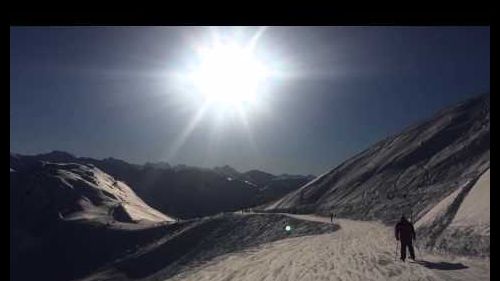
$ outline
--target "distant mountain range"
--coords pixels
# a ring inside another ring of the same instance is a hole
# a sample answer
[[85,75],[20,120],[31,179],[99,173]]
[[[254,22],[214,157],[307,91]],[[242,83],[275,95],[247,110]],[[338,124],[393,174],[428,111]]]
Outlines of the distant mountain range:
[[46,154],[28,155],[11,154],[11,168],[16,169],[15,165],[21,165],[25,162],[42,161],[54,163],[70,163],[91,164],[117,179],[126,183],[148,204],[164,213],[177,217],[186,218],[204,216],[226,211],[232,211],[251,207],[272,201],[303,185],[312,180],[315,176],[287,175],[275,175],[257,170],[241,173],[229,166],[217,167],[213,169],[184,166],[185,165],[172,166],[165,162],[153,163],[147,163],[143,165],[133,164],[114,158],[108,158],[100,160],[86,157],[78,157],[62,151],[54,151]]
[[[333,213],[340,217],[364,220],[381,220],[392,225],[404,214],[419,226],[417,235],[426,247],[447,250],[459,253],[489,255],[489,188],[490,146],[490,97],[487,93],[442,110],[427,120],[405,129],[402,133],[388,137],[382,140],[307,184],[270,204],[263,206],[268,211],[287,211],[303,213],[313,212],[326,215]],[[473,198],[482,198],[480,203],[468,198],[469,192]],[[477,181],[483,174],[485,178],[478,187]],[[465,213],[475,209],[480,210],[471,215]],[[463,202],[467,202],[467,207],[461,207]]]

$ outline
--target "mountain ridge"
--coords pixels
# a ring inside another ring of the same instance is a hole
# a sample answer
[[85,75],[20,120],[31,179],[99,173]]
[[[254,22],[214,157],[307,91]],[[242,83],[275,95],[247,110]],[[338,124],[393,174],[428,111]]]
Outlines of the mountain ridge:
[[[273,202],[262,207],[268,211],[288,211],[300,213],[316,213],[329,216],[332,212],[341,217],[362,220],[379,220],[392,225],[403,214],[415,222],[452,193],[466,185],[462,197],[467,196],[470,187],[490,166],[490,98],[488,94],[475,97],[443,109],[421,122],[409,126],[400,133],[385,138],[350,158],[296,190]],[[428,247],[434,247],[436,243],[428,243]]]
[[312,176],[288,175],[284,174],[278,176],[258,170],[252,170],[241,173],[229,166],[216,167],[212,169],[180,165],[172,166],[165,162],[149,163],[142,165],[129,163],[123,160],[110,157],[99,160],[88,157],[79,157],[63,151],[55,151],[33,155],[23,155],[11,152],[11,168],[15,169],[21,158],[25,164],[34,161],[47,161],[57,163],[72,163],[91,164],[116,178],[128,184],[144,201],[153,207],[165,213],[184,218],[204,216],[226,211],[233,211],[245,208],[249,208],[275,199],[311,180]]

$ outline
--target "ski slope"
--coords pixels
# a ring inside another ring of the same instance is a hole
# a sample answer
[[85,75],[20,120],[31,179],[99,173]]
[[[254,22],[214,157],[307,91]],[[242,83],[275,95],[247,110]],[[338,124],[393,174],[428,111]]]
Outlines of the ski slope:
[[[376,222],[365,222],[342,219],[336,219],[335,223],[340,224],[341,229],[332,233],[296,237],[265,244],[244,251],[234,252],[217,257],[206,263],[188,269],[166,280],[197,280],[201,281],[258,280],[360,280],[489,280],[489,260],[444,257],[423,253],[416,248],[417,263],[409,262],[404,263],[395,258],[396,243],[392,228]],[[307,215],[288,215],[299,219],[329,223],[329,218]]]

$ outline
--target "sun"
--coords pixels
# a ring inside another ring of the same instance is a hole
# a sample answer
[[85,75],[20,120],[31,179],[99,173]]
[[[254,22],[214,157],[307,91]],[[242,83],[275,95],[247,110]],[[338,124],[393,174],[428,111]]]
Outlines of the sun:
[[175,70],[166,72],[169,89],[173,89],[179,99],[179,104],[194,109],[192,116],[168,150],[166,159],[172,159],[202,122],[212,122],[212,132],[209,142],[212,146],[216,142],[214,137],[220,134],[222,128],[239,130],[243,129],[248,139],[248,143],[256,152],[259,148],[254,139],[252,120],[272,114],[273,99],[272,94],[284,79],[291,77],[288,70],[290,65],[279,56],[275,56],[276,52],[269,49],[269,42],[259,43],[268,27],[259,27],[253,32],[245,32],[249,29],[238,27],[224,29],[213,27],[208,27],[209,32],[190,37],[187,50],[186,56],[178,58],[183,62]]
[[242,46],[235,42],[220,42],[207,47],[198,49],[198,59],[195,67],[191,74],[191,79],[195,86],[209,102],[228,106],[239,106],[243,104],[252,103],[256,101],[257,97],[264,87],[268,72],[263,62],[258,59],[254,54],[252,49],[248,46]]

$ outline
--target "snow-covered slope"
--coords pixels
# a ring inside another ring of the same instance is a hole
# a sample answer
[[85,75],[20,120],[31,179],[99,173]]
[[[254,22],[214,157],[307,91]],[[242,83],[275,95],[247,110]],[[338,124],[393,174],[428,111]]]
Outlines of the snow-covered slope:
[[403,262],[394,259],[394,243],[392,239],[392,230],[378,223],[343,220],[338,220],[341,227],[339,231],[331,233],[286,239],[264,245],[251,251],[231,253],[217,258],[208,263],[197,266],[188,271],[180,273],[168,280],[172,281],[191,280],[207,281],[224,280],[240,280],[244,281],[269,280],[311,281],[322,280],[401,280],[410,281],[427,280],[431,281],[444,280],[490,280],[489,271],[489,262],[464,259],[451,259],[425,253],[421,251],[417,252],[419,263]]
[[[138,255],[131,256],[85,278],[79,281],[150,280],[195,280],[199,281],[242,280],[254,281],[281,280],[299,281],[306,280],[425,280],[433,281],[442,280],[466,281],[464,280],[490,280],[489,261],[461,257],[455,258],[445,257],[417,249],[417,262],[401,262],[395,255],[395,242],[392,228],[376,222],[365,222],[342,219],[335,220],[339,226],[332,227],[329,218],[307,215],[289,215],[269,214],[259,215],[252,214],[239,216],[227,215],[190,223],[185,232],[164,241]],[[283,231],[283,224],[293,225],[292,233],[288,234]],[[171,258],[174,249],[179,259]]]
[[421,244],[438,251],[443,250],[460,254],[473,254],[483,256],[488,256],[490,251],[490,171],[489,169],[476,181],[470,183],[459,188],[435,206],[428,212],[415,224]]
[[314,212],[325,215],[334,212],[337,216],[365,220],[381,220],[387,223],[394,223],[403,213],[415,221],[421,218],[437,204],[449,196],[453,197],[463,190],[468,191],[472,184],[490,167],[490,95],[483,95],[468,100],[439,112],[431,118],[408,128],[401,133],[384,139],[335,168],[266,207],[267,210],[283,210],[302,213]]
[[169,226],[174,219],[152,208],[145,203],[125,184],[117,180],[93,166],[74,163],[55,163],[22,159],[11,154],[10,191],[10,242],[11,280],[32,280],[36,277],[42,280],[68,280],[85,273],[122,254],[132,246],[150,241],[162,233],[162,229]]
[[173,219],[152,208],[145,203],[125,184],[117,180],[93,166],[74,163],[59,163],[39,162],[36,166],[26,170],[16,169],[11,175],[11,191],[14,195],[11,202],[17,215],[29,217],[30,224],[35,222],[33,216],[46,216],[47,218],[68,220],[75,219],[94,219],[104,221],[138,222],[143,221],[157,222],[174,221]]
[[490,170],[488,169],[479,179],[472,188],[462,203],[450,226],[460,228],[473,228],[478,234],[485,235],[489,235],[490,231]]
[[[297,237],[310,237],[315,234],[331,233],[339,229],[338,225],[328,224],[296,219],[280,214],[246,214],[237,213],[219,215],[198,220],[185,221],[180,223],[182,230],[175,235],[166,234],[164,238],[150,246],[122,259],[83,279],[87,281],[110,280],[165,280],[182,272],[188,271],[227,254],[254,251],[262,246],[275,241]],[[241,280],[236,277],[228,278],[224,280]],[[286,225],[292,226],[290,231],[285,230]],[[223,280],[216,278],[212,280]]]

